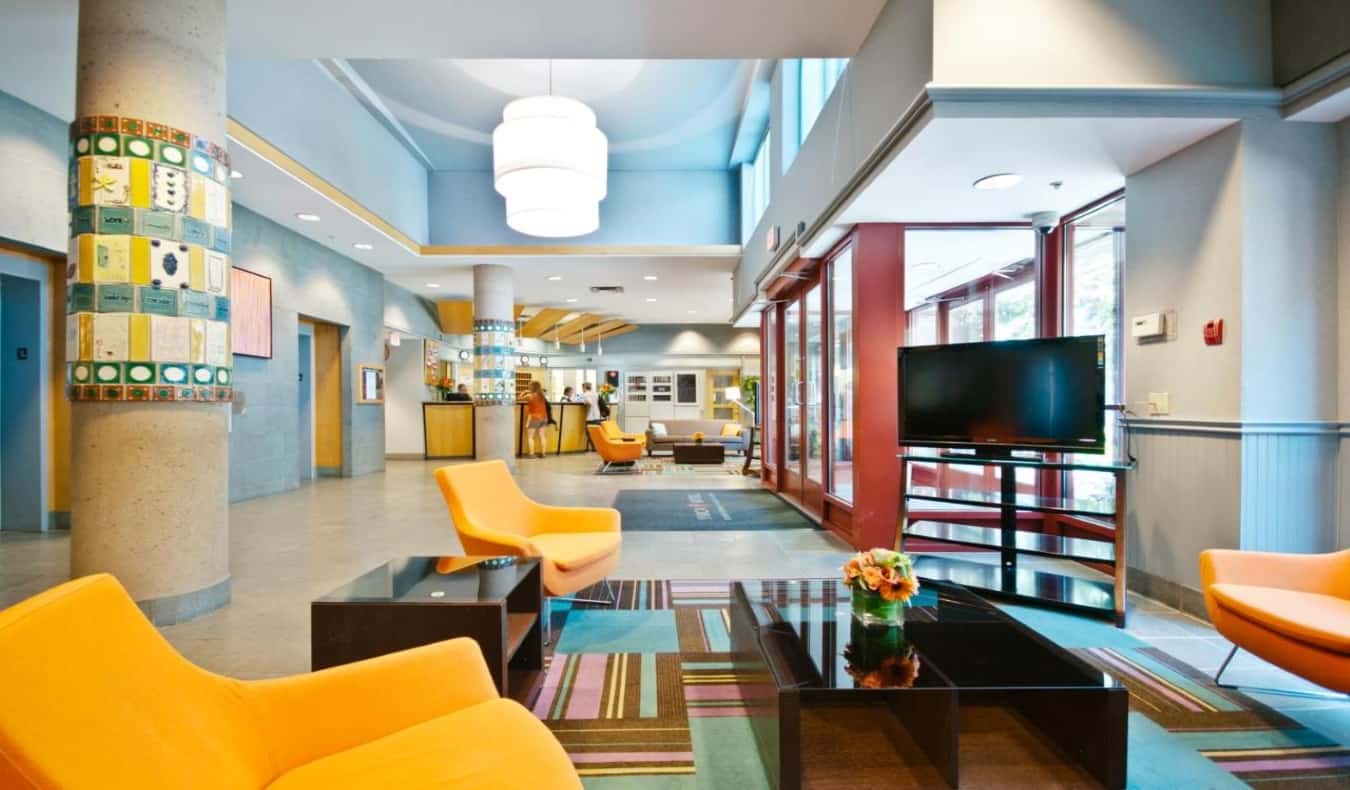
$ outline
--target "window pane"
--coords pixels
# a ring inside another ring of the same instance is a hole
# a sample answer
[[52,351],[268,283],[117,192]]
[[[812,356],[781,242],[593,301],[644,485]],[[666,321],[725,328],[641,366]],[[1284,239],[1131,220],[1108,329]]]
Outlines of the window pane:
[[938,343],[937,320],[937,309],[936,304],[910,311],[909,318],[909,326],[907,338],[907,345],[917,346],[922,345],[934,345]]
[[983,298],[978,297],[973,300],[962,304],[953,306],[950,310],[948,316],[948,343],[978,342],[984,339],[984,302]]
[[766,309],[764,326],[765,337],[762,347],[764,351],[764,376],[761,384],[758,402],[759,416],[759,423],[762,427],[762,435],[760,439],[762,443],[761,457],[763,464],[774,465],[774,451],[777,442],[776,429],[776,400],[778,396],[777,377],[777,306]]
[[806,321],[805,359],[806,381],[805,389],[807,477],[817,482],[823,482],[822,453],[823,429],[822,421],[823,399],[822,355],[823,347],[823,289],[816,285],[806,293],[805,300],[807,312]]
[[801,385],[800,334],[801,320],[800,303],[795,301],[785,309],[784,331],[785,335],[784,350],[784,360],[786,373],[785,404],[784,410],[786,427],[785,467],[795,472],[800,470],[801,406],[800,399],[802,390]]
[[823,59],[816,58],[800,60],[798,87],[799,91],[798,103],[799,113],[799,143],[805,141],[849,62],[847,58],[837,58]]
[[1035,281],[1029,281],[994,293],[995,310],[994,340],[1026,339],[1035,337]]
[[841,499],[851,502],[853,491],[852,458],[853,435],[852,426],[854,365],[852,299],[852,270],[851,249],[846,249],[831,262],[832,344],[832,372],[831,423],[832,448],[831,459],[831,492]]

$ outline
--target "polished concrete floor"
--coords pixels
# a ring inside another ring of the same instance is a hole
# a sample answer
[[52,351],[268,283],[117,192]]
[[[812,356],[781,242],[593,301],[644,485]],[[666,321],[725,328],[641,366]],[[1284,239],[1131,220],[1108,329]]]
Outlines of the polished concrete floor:
[[[307,671],[309,667],[309,602],[391,557],[403,555],[459,553],[460,547],[432,474],[438,462],[390,461],[385,472],[352,479],[325,479],[291,492],[238,503],[231,507],[233,601],[222,609],[192,621],[163,629],[168,639],[190,659],[211,670],[247,679]],[[623,557],[615,578],[740,578],[834,576],[851,549],[842,541],[818,529],[720,532],[633,532],[625,535]],[[596,457],[578,455],[519,461],[517,476],[526,493],[545,503],[608,506],[622,489],[756,488],[758,481],[731,475],[655,475],[595,476]],[[1208,673],[1217,669],[1230,647],[1207,623],[1133,594],[1127,632]],[[0,533],[0,608],[67,579],[69,536]],[[1257,694],[1253,696],[1350,745],[1350,703]],[[1310,688],[1307,684],[1249,655],[1239,654],[1225,679],[1260,686]],[[982,555],[964,554],[962,559],[979,559]]]

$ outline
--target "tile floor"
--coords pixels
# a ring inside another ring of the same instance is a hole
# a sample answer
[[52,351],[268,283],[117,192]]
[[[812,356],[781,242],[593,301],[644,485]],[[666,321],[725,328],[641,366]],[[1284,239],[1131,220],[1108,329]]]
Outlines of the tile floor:
[[[413,554],[453,554],[461,551],[432,474],[438,462],[390,461],[385,472],[351,479],[325,479],[291,492],[238,503],[231,507],[233,599],[229,606],[193,621],[163,629],[168,639],[190,659],[211,670],[248,679],[307,671],[309,664],[309,601],[393,556]],[[832,576],[850,551],[845,542],[817,529],[750,532],[635,532],[625,536],[623,558],[615,578],[695,578]],[[541,501],[558,504],[610,505],[617,491],[628,488],[752,488],[758,481],[728,475],[687,477],[668,475],[595,476],[596,457],[578,455],[520,461],[517,476],[526,492]],[[1205,622],[1133,594],[1127,634],[1158,647],[1205,672],[1215,671],[1230,648]],[[67,579],[69,536],[0,533],[0,606],[6,606]],[[1350,744],[1350,703],[1253,693],[1258,699],[1346,744]],[[1260,686],[1312,688],[1305,683],[1248,654],[1238,654],[1225,679]],[[963,554],[962,559],[980,559],[981,555]]]

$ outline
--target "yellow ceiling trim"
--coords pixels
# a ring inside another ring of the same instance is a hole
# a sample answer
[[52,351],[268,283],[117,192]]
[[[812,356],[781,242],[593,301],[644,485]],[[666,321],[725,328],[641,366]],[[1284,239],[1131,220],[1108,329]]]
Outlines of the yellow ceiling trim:
[[316,173],[235,119],[227,117],[227,136],[234,140],[379,231],[414,254],[421,256],[465,256],[498,257],[553,256],[586,256],[599,257],[622,256],[665,257],[737,257],[743,251],[739,245],[423,245]]
[[628,322],[622,319],[612,319],[595,322],[571,333],[563,335],[560,342],[567,344],[578,344],[584,340],[593,340],[597,336],[621,327]]

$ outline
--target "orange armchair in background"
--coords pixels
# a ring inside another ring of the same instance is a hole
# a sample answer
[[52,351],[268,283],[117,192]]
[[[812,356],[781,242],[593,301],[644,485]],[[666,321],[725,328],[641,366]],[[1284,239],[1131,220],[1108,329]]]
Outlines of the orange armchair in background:
[[1200,566],[1202,588],[1209,617],[1216,630],[1235,645],[1214,678],[1217,683],[1238,647],[1305,679],[1338,692],[1350,693],[1350,549],[1330,554],[1291,554],[1228,550],[1208,550],[1201,553]]
[[[620,514],[612,508],[565,507],[541,505],[528,498],[517,485],[504,461],[495,460],[439,468],[434,472],[466,554],[474,555],[504,555],[540,558],[543,585],[550,596],[566,596],[604,580],[618,564],[622,540]],[[552,629],[547,604],[544,614],[546,636]],[[590,425],[593,438],[599,426]],[[575,600],[584,602],[613,603],[609,601]]]
[[114,577],[104,574],[73,580],[0,612],[0,787],[34,789],[190,787],[199,790],[342,788],[518,787],[581,788],[580,781],[564,750],[546,727],[521,705],[499,698],[477,643],[469,639],[454,639],[309,674],[244,682],[208,672],[188,662],[154,629]]
[[638,442],[641,446],[645,446],[646,442],[646,438],[645,434],[637,433],[629,433],[621,431],[612,417],[603,421],[601,424],[605,434],[612,442]]
[[593,445],[601,457],[603,462],[599,472],[606,472],[613,464],[633,464],[640,458],[646,441],[617,439],[611,438],[600,426],[592,424],[587,426],[587,431]]

